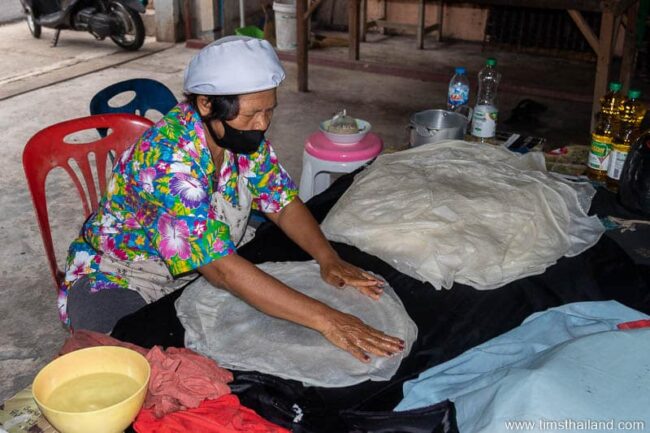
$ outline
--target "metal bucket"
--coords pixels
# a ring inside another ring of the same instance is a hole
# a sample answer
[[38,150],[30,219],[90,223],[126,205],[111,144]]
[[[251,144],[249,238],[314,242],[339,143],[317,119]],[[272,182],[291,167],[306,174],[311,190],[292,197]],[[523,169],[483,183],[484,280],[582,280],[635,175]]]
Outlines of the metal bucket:
[[448,111],[440,109],[432,109],[412,114],[410,118],[409,128],[410,130],[410,146],[413,147],[436,142],[448,139],[464,139],[469,121],[470,115],[466,116],[457,112]]

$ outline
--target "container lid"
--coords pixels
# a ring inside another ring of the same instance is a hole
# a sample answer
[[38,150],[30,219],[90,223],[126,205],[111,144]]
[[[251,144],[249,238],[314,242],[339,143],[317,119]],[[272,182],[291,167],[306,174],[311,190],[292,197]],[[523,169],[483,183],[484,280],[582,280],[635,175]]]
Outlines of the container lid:
[[623,85],[619,82],[610,82],[609,85],[609,90],[613,92],[617,92],[621,90],[622,86]]
[[630,89],[628,93],[628,98],[631,99],[638,99],[640,96],[641,95],[641,91],[637,89]]
[[455,73],[461,75],[466,73],[466,69],[463,67],[456,67],[455,69]]
[[295,14],[296,12],[296,5],[295,1],[274,1],[272,6],[273,10],[277,12],[291,14]]
[[497,62],[495,58],[494,58],[491,57],[486,60],[486,65],[491,66],[496,66]]

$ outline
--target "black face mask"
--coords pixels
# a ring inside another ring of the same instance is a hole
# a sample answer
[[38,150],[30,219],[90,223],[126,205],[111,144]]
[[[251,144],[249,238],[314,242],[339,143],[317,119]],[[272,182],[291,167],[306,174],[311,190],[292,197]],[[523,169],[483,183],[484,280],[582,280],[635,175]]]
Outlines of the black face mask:
[[214,141],[221,147],[238,154],[252,154],[258,149],[266,131],[252,130],[243,131],[230,127],[226,121],[222,121],[225,130],[223,138],[218,139],[209,119],[203,119],[204,123],[207,127],[209,133]]

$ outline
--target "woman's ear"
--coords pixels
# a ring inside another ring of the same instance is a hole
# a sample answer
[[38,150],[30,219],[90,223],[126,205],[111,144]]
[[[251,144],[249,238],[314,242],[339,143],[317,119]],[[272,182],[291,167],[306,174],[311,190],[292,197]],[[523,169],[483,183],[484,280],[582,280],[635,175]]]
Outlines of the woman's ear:
[[208,97],[204,95],[198,95],[197,98],[197,108],[201,117],[207,117],[211,112],[211,103]]

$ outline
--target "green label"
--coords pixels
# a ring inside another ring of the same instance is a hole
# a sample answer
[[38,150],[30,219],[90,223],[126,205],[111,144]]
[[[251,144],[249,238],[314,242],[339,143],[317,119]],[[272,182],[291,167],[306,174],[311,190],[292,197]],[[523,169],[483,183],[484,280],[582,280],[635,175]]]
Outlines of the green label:
[[591,153],[598,157],[602,158],[607,156],[611,149],[611,145],[601,142],[594,140],[593,140],[591,144]]
[[609,158],[611,150],[611,145],[612,144],[595,140],[592,140],[590,152],[588,162],[588,166],[594,170],[607,171],[609,162]]

